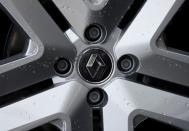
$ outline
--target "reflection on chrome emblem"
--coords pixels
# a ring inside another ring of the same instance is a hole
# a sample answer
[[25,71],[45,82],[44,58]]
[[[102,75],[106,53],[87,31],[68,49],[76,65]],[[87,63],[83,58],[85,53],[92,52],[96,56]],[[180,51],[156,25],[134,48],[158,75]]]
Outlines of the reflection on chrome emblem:
[[101,57],[97,54],[92,54],[89,59],[88,63],[87,63],[86,67],[92,78],[94,78],[98,75],[101,75],[99,76],[103,75],[103,74],[105,70],[106,66],[104,62]]

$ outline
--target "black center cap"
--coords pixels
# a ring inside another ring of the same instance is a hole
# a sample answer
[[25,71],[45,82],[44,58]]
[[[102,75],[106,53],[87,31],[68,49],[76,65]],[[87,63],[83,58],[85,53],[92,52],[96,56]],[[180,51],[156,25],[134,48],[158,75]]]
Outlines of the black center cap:
[[98,49],[93,49],[86,51],[81,57],[81,58],[79,62],[79,72],[82,77],[86,80],[90,82],[96,82],[94,83],[101,82],[110,76],[110,74],[112,70],[112,61],[110,57],[104,50]]

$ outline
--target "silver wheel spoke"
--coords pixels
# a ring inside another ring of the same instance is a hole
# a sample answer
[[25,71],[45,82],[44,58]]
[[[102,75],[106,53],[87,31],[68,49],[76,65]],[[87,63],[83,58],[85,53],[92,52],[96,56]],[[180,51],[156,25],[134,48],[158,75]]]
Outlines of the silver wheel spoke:
[[71,25],[76,33],[83,39],[84,39],[83,35],[86,27],[87,26],[94,23],[100,24],[106,28],[108,36],[110,35],[110,34],[119,23],[121,19],[129,8],[130,3],[132,3],[132,0],[126,0],[128,1],[122,0],[121,0],[118,2],[114,0],[77,0],[79,1],[71,0],[53,0],[53,1],[57,6],[62,13],[66,17],[68,21]]
[[173,16],[177,11],[184,1],[182,0],[171,0],[167,1],[157,0],[148,0],[133,22],[123,36],[115,48],[115,53],[118,58],[125,54],[133,54],[139,58],[141,64],[138,72],[144,74],[162,79],[183,85],[189,85],[188,77],[189,65],[188,61],[189,57],[188,56],[161,49],[157,45],[157,40],[162,32]]
[[[76,54],[76,51],[73,45],[67,38],[64,33],[58,27],[55,23],[43,8],[38,1],[29,0],[29,1],[22,0],[14,1],[9,1],[5,0],[0,2],[24,30],[29,36],[31,40],[26,53],[20,58],[16,59],[16,57],[11,57],[7,59],[0,61],[0,82],[2,90],[2,94],[6,94],[10,90],[14,91],[24,87],[30,86],[32,84],[37,83],[46,79],[48,79],[55,75],[53,68],[55,62],[57,58],[62,57],[68,58],[73,61]],[[16,89],[15,87],[16,84]]]
[[[44,124],[55,120],[60,120],[64,123],[62,129],[63,131],[66,127],[66,131],[70,131],[71,129],[78,130],[77,128],[91,130],[91,124],[90,117],[91,113],[90,109],[86,103],[85,100],[88,89],[80,84],[76,82],[71,82],[66,84],[55,87],[52,89],[26,99],[5,107],[0,109],[0,122],[3,123],[0,127],[2,131],[13,130],[19,130],[19,131],[23,130],[34,129],[33,128]],[[85,111],[83,113],[79,112],[77,112],[81,110]],[[85,123],[80,123],[81,121]]]
[[[109,99],[108,104],[104,107],[103,112],[104,116],[104,127],[105,131],[113,131],[115,130],[126,131],[131,128],[133,123],[131,122],[134,120],[130,120],[132,116],[131,114],[135,112],[135,115],[146,115],[147,117],[151,117],[158,120],[163,121],[170,124],[171,123],[179,127],[181,127],[187,129],[186,123],[189,122],[189,117],[188,113],[189,105],[189,101],[188,103],[189,98],[187,98],[173,94],[163,91],[146,86],[131,82],[124,80],[119,79],[114,81],[109,85],[105,88],[105,89],[109,97]],[[114,123],[116,124],[110,124],[110,123]],[[118,122],[115,123],[117,120]]]

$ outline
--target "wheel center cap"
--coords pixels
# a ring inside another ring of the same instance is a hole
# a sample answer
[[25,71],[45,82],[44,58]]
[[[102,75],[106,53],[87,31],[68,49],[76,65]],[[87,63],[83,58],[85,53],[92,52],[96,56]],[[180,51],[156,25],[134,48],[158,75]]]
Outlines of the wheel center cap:
[[91,49],[84,52],[79,61],[79,72],[81,76],[84,80],[89,81],[87,82],[97,83],[101,82],[105,80],[110,76],[112,69],[112,61],[110,57],[107,52],[101,49]]

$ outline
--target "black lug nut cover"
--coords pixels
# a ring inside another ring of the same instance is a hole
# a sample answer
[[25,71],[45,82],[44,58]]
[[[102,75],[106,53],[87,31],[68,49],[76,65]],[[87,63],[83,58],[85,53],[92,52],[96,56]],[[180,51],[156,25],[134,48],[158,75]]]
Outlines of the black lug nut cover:
[[131,55],[123,55],[118,61],[117,63],[118,69],[124,73],[129,74],[133,72],[135,72],[138,67],[139,62],[138,61],[138,60],[135,56]]
[[85,38],[89,41],[95,42],[96,41],[100,39],[102,34],[102,30],[100,25],[94,24],[89,26],[88,26],[85,31]]
[[70,61],[64,58],[61,58],[57,60],[54,66],[55,70],[58,74],[66,74],[70,71],[71,67],[71,65]]
[[90,106],[95,107],[102,107],[106,105],[108,100],[108,97],[105,91],[99,88],[94,88],[90,90],[87,96],[87,100]]

